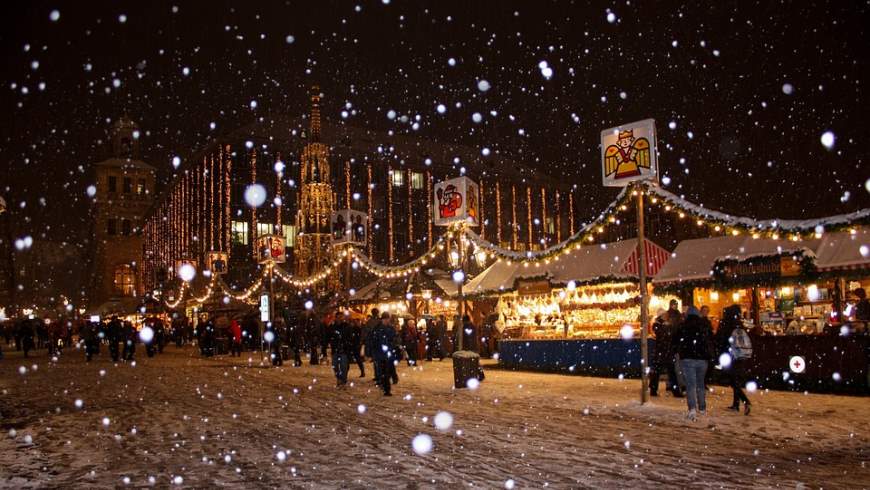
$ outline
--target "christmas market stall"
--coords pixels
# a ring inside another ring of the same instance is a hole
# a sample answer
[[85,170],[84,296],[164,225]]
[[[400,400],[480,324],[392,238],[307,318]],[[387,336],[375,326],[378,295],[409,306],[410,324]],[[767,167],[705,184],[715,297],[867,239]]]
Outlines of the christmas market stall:
[[447,318],[448,326],[452,326],[452,319],[457,310],[457,302],[449,298],[456,295],[457,287],[446,272],[439,269],[430,268],[422,270],[408,276],[388,277],[379,278],[357,290],[351,295],[351,304],[353,310],[369,315],[374,308],[381,312],[387,312],[400,318],[413,317],[417,319],[428,316],[436,317],[442,315]]
[[[640,338],[637,240],[582,246],[548,262],[522,263],[499,260],[465,285],[465,294],[473,296],[497,296],[496,310],[502,339],[499,343],[499,363],[505,367],[584,373],[638,375],[640,363]],[[652,277],[669,258],[669,252],[646,239],[647,274]],[[651,300],[651,309],[665,307],[671,298],[655,296]]]
[[856,230],[818,234],[810,238],[786,240],[739,235],[687,240],[678,244],[671,259],[653,280],[654,290],[660,294],[675,294],[699,307],[708,306],[712,325],[716,328],[723,309],[732,304],[740,305],[744,315],[744,322],[753,339],[753,356],[750,362],[750,374],[766,387],[845,391],[861,391],[867,388],[867,339],[862,326],[853,327],[850,316],[857,288],[870,284],[870,260],[860,253],[861,240],[867,241],[866,230]]

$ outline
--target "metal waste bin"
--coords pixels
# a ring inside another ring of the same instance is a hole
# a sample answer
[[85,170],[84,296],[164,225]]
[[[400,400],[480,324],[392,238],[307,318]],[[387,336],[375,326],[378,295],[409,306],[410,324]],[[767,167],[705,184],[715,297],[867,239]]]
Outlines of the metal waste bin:
[[480,368],[480,355],[471,351],[457,351],[452,355],[455,387],[458,388],[466,388],[468,380],[473,378],[479,380],[481,371]]

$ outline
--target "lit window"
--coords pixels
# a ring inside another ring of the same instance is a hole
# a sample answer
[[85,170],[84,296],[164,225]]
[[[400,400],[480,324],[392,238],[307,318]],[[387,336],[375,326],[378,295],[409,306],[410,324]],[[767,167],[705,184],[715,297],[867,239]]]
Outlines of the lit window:
[[285,248],[291,248],[295,246],[296,230],[296,226],[292,225],[283,225],[283,234],[285,238]]
[[404,184],[404,173],[401,171],[391,171],[390,173],[392,185],[396,187],[402,187]]
[[272,234],[274,229],[274,225],[270,223],[257,223],[257,237],[265,235]]
[[232,221],[231,227],[232,235],[232,239],[234,243],[246,245],[249,243],[249,231],[247,222],[236,221]]
[[424,173],[413,172],[411,177],[412,181],[411,183],[413,189],[423,189],[424,185]]
[[146,183],[145,179],[139,179],[136,193],[139,195],[144,195],[146,192]]
[[133,269],[129,264],[123,264],[116,267],[114,273],[114,287],[117,293],[123,296],[135,296],[135,277]]

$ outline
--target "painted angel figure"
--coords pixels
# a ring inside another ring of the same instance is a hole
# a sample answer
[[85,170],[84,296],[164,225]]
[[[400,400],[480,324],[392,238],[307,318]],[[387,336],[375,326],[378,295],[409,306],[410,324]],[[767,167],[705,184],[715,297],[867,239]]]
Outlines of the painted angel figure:
[[608,177],[614,174],[616,179],[630,178],[641,175],[641,168],[650,169],[650,144],[646,138],[634,138],[633,130],[619,131],[617,143],[607,147],[605,153],[605,173]]

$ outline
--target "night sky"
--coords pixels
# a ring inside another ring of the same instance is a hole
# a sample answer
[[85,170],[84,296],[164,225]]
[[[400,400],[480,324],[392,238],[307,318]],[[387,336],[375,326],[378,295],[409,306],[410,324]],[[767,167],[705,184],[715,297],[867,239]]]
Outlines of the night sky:
[[[106,128],[125,112],[141,125],[143,158],[160,169],[163,180],[171,175],[171,157],[189,155],[204,144],[257,118],[280,114],[302,115],[307,109],[307,87],[317,82],[323,88],[324,117],[333,121],[483,147],[522,155],[520,161],[554,176],[574,178],[588,208],[580,211],[585,218],[597,214],[617,192],[600,186],[598,140],[601,129],[648,117],[657,119],[662,170],[669,178],[668,189],[711,208],[758,217],[807,218],[847,212],[870,206],[868,152],[868,3],[818,1],[753,5],[745,2],[518,2],[376,0],[352,2],[4,2],[0,37],[4,64],[0,132],[0,191],[15,209],[15,235],[78,242],[89,233],[87,186],[94,184],[90,164],[107,157]],[[419,129],[386,116],[389,111],[420,118]],[[835,135],[833,148],[825,148],[820,139],[827,130]],[[480,91],[479,81],[489,81],[490,90]],[[351,104],[346,120],[340,113]]]

